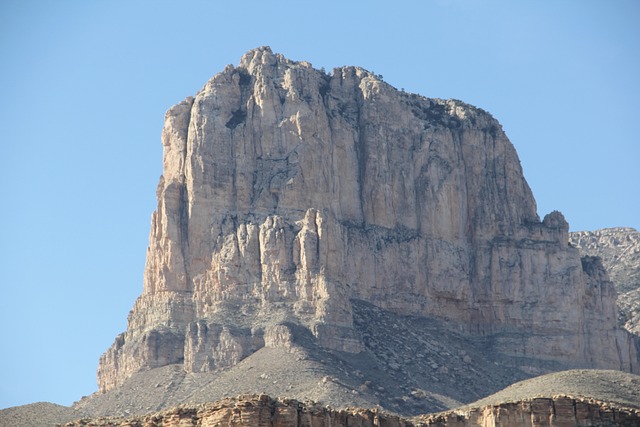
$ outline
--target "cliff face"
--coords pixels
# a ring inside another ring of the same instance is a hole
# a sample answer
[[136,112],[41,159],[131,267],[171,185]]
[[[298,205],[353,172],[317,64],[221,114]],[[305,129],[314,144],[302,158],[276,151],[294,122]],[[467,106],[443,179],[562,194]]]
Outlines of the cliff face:
[[568,365],[638,371],[638,357],[630,335],[616,327],[615,291],[599,263],[580,259],[577,249],[568,245],[568,225],[560,213],[553,212],[540,221],[515,151],[496,120],[487,113],[458,101],[442,101],[400,92],[357,66],[338,68],[329,76],[306,63],[290,61],[264,47],[247,52],[237,67],[230,66],[212,78],[194,98],[189,98],[167,111],[163,132],[164,168],[157,192],[158,206],[152,220],[143,291],[129,317],[129,327],[100,359],[98,383],[103,392],[120,384],[137,371],[178,363],[188,372],[204,372],[235,364],[261,347],[289,347],[294,340],[290,322],[306,327],[323,348],[355,353],[365,349],[353,323],[352,299],[362,300],[397,313],[432,317],[448,322],[452,329],[487,340],[498,352],[518,358],[523,367],[538,360],[559,362]]
[[227,399],[214,403],[195,406],[183,406],[160,413],[123,419],[109,418],[75,421],[63,425],[67,427],[91,426],[96,427],[187,427],[206,426],[317,427],[323,426],[396,427],[427,426],[440,427],[483,427],[496,426],[513,427],[598,426],[602,427],[617,426],[637,426],[640,421],[640,414],[636,409],[616,407],[597,401],[561,396],[550,398],[535,398],[517,402],[505,403],[467,410],[418,417],[411,420],[371,410],[355,409],[337,411],[314,404],[303,404],[294,400],[276,400],[264,395]]
[[640,232],[632,228],[624,228],[610,228],[593,231],[580,231],[570,233],[570,243],[579,249],[582,254],[589,256],[596,256],[601,258],[602,262],[618,292],[618,306],[620,310],[620,323],[629,331],[636,334],[640,334]]

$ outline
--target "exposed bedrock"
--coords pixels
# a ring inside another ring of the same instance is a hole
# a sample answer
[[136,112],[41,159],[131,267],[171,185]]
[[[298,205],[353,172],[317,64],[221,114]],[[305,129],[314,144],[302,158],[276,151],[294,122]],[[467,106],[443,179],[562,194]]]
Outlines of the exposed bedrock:
[[600,263],[581,260],[577,249],[568,245],[568,225],[561,213],[553,211],[541,221],[515,151],[498,122],[486,112],[456,100],[431,99],[399,91],[358,66],[337,68],[329,75],[304,62],[291,61],[265,47],[245,53],[237,68],[230,65],[213,77],[195,97],[190,97],[167,111],[163,130],[164,168],[157,191],[158,206],[152,220],[143,291],[130,314],[128,328],[101,358],[97,376],[101,392],[113,388],[137,371],[180,362],[189,373],[230,366],[265,345],[287,346],[293,338],[286,324],[291,322],[308,328],[324,348],[357,353],[364,348],[353,325],[351,300],[358,299],[403,314],[434,317],[448,322],[453,330],[485,339],[499,352],[522,359],[560,362],[572,367],[612,368],[639,372],[634,336],[617,327],[616,293]]

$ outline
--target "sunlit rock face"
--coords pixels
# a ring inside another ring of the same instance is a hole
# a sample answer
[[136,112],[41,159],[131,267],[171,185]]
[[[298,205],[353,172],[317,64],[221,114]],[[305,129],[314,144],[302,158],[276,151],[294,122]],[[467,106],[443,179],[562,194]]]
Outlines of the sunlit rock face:
[[157,191],[158,206],[152,217],[143,291],[130,313],[128,328],[101,358],[97,376],[101,392],[113,388],[137,371],[177,363],[189,372],[209,371],[232,365],[264,346],[289,346],[296,339],[289,324],[307,327],[319,345],[332,350],[356,353],[364,348],[353,322],[351,301],[356,298],[401,314],[436,317],[460,332],[487,340],[498,352],[516,357],[524,368],[539,361],[552,361],[574,366],[638,370],[638,359],[631,335],[617,328],[614,289],[599,263],[581,259],[576,249],[568,246],[568,225],[561,213],[553,212],[540,221],[533,196],[525,180],[515,150],[494,118],[484,111],[458,101],[433,99],[399,91],[362,68],[344,67],[327,74],[304,62],[291,61],[265,47],[246,52],[237,68],[230,65],[206,83],[201,91],[167,111],[163,130],[164,168]]

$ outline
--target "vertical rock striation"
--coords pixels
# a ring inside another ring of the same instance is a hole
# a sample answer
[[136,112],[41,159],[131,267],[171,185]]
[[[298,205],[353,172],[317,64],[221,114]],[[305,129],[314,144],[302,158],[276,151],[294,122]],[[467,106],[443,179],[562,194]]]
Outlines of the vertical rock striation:
[[636,334],[640,334],[640,232],[630,227],[624,228],[610,228],[592,231],[580,231],[570,233],[570,243],[579,249],[581,253],[587,256],[596,256],[601,258],[602,262],[618,292],[619,322],[629,331]]
[[517,358],[522,366],[548,360],[574,366],[638,370],[638,358],[632,336],[616,327],[615,291],[600,264],[581,260],[576,249],[568,245],[568,224],[559,212],[550,213],[540,222],[531,190],[524,179],[518,157],[498,122],[484,111],[458,101],[433,99],[400,92],[360,67],[341,67],[327,75],[305,62],[293,62],[262,47],[246,53],[237,67],[229,65],[207,83],[201,91],[167,111],[163,132],[164,168],[157,191],[158,209],[153,213],[143,292],[130,312],[128,328],[101,358],[97,376],[101,392],[116,387],[136,371],[179,363],[189,372],[207,371],[234,364],[262,346],[289,346],[294,338],[288,324],[304,325],[324,348],[355,353],[364,348],[353,325],[351,299],[359,299],[399,313],[440,318],[459,331],[486,339],[499,351]]

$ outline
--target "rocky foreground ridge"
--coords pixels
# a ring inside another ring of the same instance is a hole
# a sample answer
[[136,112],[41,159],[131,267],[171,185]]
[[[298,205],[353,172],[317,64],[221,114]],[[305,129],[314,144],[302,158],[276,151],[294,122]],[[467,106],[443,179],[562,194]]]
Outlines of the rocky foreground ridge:
[[463,407],[448,411],[405,418],[378,410],[355,408],[336,410],[311,402],[301,402],[291,399],[273,399],[265,395],[243,396],[201,405],[185,405],[162,412],[124,419],[110,418],[76,421],[64,425],[68,427],[93,426],[126,426],[130,427],[186,426],[336,426],[443,426],[452,427],[483,426],[640,426],[640,376],[614,371],[578,370],[549,374],[514,384],[495,394]]
[[592,231],[570,232],[570,243],[579,249],[582,254],[592,256],[597,256],[601,258],[602,262],[618,292],[618,303],[620,314],[620,323],[629,331],[636,334],[640,334],[640,232],[633,228],[627,227],[618,227]]
[[640,410],[597,401],[566,396],[542,397],[515,402],[508,402],[472,409],[453,411],[408,419],[372,410],[358,408],[338,410],[312,404],[304,404],[294,400],[277,400],[264,395],[255,395],[195,406],[185,406],[146,416],[123,419],[109,418],[75,421],[64,424],[64,427],[212,427],[220,426],[291,427],[450,427],[532,426],[556,427],[563,426],[624,426],[632,427],[640,424]]
[[121,417],[88,417],[75,408],[65,408],[50,404],[34,404],[0,411],[0,426],[41,427],[55,424],[67,427],[125,427],[253,426],[443,426],[510,426],[637,426],[640,422],[640,376],[616,371],[576,370],[549,374],[514,384],[495,394],[468,405],[444,412],[408,417],[403,417],[379,409],[353,408],[335,409],[318,403],[287,398],[274,399],[264,394],[240,396],[202,404],[187,404],[141,415]]

